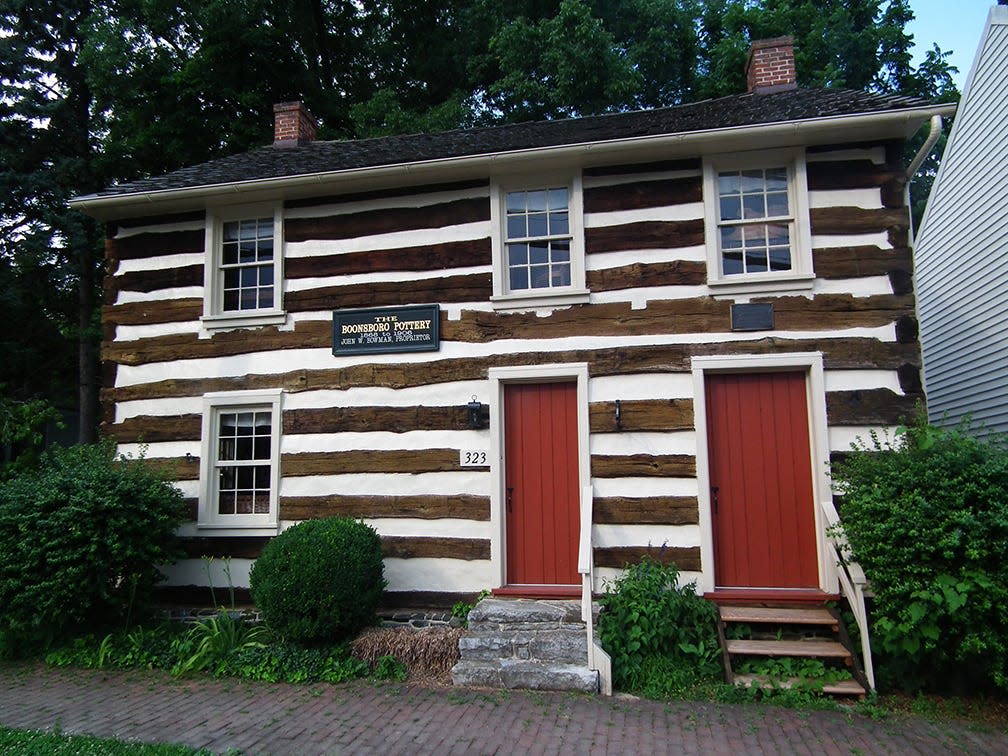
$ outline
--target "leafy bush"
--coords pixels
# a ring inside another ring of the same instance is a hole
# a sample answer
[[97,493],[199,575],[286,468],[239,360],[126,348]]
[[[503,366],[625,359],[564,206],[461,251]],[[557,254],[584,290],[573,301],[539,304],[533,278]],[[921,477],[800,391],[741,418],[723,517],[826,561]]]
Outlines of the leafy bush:
[[[667,671],[677,664],[657,663],[654,657],[663,657],[700,674],[718,674],[720,653],[715,624],[716,611],[711,603],[696,595],[694,583],[679,586],[679,570],[673,565],[663,565],[646,557],[642,562],[628,567],[625,573],[610,586],[600,601],[602,608],[598,623],[598,634],[603,647],[613,658],[614,684],[639,689],[648,685],[641,673],[649,669]],[[673,688],[684,684],[685,678],[674,675]]]
[[72,630],[85,627],[100,628],[128,617],[133,608],[145,605],[153,588],[163,577],[156,566],[174,561],[178,555],[174,531],[184,515],[182,495],[145,461],[117,457],[111,443],[51,450],[42,456],[36,468],[23,471],[0,484],[0,631],[7,651],[43,648]]
[[254,564],[250,576],[250,585],[253,597],[267,625],[283,638],[298,643],[318,643],[344,640],[374,621],[374,613],[385,587],[381,542],[375,530],[361,522],[346,518],[328,518],[305,521],[286,530],[270,541]]
[[872,633],[879,656],[880,682],[910,689],[924,687],[941,690],[996,686],[1008,691],[1008,523],[1008,452],[1000,439],[983,442],[971,436],[965,426],[940,430],[921,420],[912,427],[901,430],[893,440],[872,435],[870,445],[862,441],[846,459],[834,467],[833,476],[838,492],[843,494],[841,517],[854,559],[861,564],[871,582],[875,594]]

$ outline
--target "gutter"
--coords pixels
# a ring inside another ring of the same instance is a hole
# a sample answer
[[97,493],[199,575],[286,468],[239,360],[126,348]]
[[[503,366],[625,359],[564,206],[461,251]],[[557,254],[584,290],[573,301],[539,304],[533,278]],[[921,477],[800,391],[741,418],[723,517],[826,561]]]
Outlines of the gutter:
[[[397,178],[434,173],[440,170],[483,168],[490,172],[546,158],[559,159],[582,158],[591,154],[616,155],[648,148],[696,146],[734,139],[740,142],[757,135],[763,141],[774,138],[794,139],[798,136],[829,132],[833,128],[875,127],[882,128],[906,127],[930,115],[933,121],[941,113],[953,114],[956,105],[948,104],[877,113],[729,127],[692,132],[683,132],[515,150],[501,153],[488,153],[320,172],[116,195],[86,195],[71,199],[69,205],[74,209],[99,217],[111,218],[114,211],[134,210],[164,202],[193,200],[230,193],[237,194],[304,188],[352,177],[374,179]],[[756,146],[740,145],[738,149],[752,149]]]

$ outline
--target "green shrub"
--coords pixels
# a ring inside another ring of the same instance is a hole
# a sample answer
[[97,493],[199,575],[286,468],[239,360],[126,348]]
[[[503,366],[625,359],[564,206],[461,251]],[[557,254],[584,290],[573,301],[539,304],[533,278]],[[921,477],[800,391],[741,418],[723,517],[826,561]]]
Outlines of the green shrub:
[[269,542],[253,566],[250,577],[252,595],[265,621],[277,634],[295,643],[319,643],[344,640],[374,621],[374,613],[384,589],[381,541],[374,529],[362,523],[345,517],[306,521],[287,529]]
[[174,533],[184,514],[183,495],[145,461],[116,457],[112,444],[105,444],[51,450],[42,456],[37,467],[22,472],[0,484],[0,630],[6,650],[28,651],[49,646],[52,642],[79,628],[101,628],[128,618],[131,611],[146,604],[155,585],[163,578],[156,566],[171,563],[179,556]]
[[920,420],[915,426],[899,431],[894,441],[872,434],[870,445],[863,442],[833,470],[834,483],[843,497],[840,516],[855,559],[865,570],[874,591],[872,638],[879,657],[880,683],[909,689],[956,690],[995,686],[1008,691],[1008,524],[1008,452],[1000,439],[983,442],[971,436],[967,428],[937,429]]
[[[643,673],[649,669],[667,672],[674,667],[684,666],[699,674],[717,674],[720,669],[720,652],[715,623],[716,611],[712,604],[696,594],[694,583],[679,586],[679,570],[673,565],[663,565],[646,557],[640,563],[629,566],[624,574],[608,587],[600,602],[602,608],[598,622],[598,634],[603,647],[612,656],[614,683],[638,689],[649,685]],[[686,678],[675,673],[672,687],[681,686]],[[668,659],[669,663],[655,663],[657,657]]]

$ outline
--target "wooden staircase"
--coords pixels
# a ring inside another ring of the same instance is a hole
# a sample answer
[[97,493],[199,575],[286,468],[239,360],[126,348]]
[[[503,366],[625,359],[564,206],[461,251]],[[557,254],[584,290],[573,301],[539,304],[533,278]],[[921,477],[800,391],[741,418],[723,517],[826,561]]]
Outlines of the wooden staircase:
[[[808,606],[784,606],[719,604],[718,630],[723,652],[726,680],[731,684],[769,688],[805,687],[836,696],[864,698],[869,686],[855,655],[844,625],[836,611],[820,605]],[[780,674],[738,673],[735,668],[746,665],[744,660],[776,660],[768,665]],[[791,672],[816,665],[802,664],[800,660],[820,660],[825,677],[809,677]]]

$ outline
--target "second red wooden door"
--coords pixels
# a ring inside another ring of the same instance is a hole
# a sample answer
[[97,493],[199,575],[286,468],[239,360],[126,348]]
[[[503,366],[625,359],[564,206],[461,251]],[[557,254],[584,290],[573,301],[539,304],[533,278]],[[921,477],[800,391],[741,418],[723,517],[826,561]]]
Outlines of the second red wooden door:
[[508,584],[513,585],[574,585],[580,583],[577,568],[579,500],[577,409],[576,383],[506,384],[504,390],[506,562]]
[[805,374],[801,372],[752,374],[709,374],[705,377],[707,426],[715,564],[715,584],[717,588],[819,588]]

